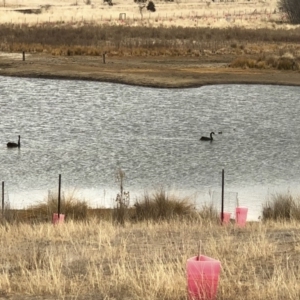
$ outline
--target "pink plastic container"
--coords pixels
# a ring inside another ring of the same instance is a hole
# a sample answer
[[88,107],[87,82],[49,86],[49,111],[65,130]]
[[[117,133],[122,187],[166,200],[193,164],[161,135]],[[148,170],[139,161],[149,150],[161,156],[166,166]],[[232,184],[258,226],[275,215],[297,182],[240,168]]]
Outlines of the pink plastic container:
[[244,227],[246,224],[248,209],[249,208],[243,207],[237,207],[236,210],[236,224],[241,227]]
[[225,212],[223,212],[223,223],[222,220],[222,212],[220,215],[222,224],[229,224],[230,220],[231,213]]
[[65,214],[64,216],[64,214],[60,214],[58,219],[58,214],[56,213],[53,214],[52,222],[54,225],[64,223]]
[[221,266],[220,261],[214,259],[200,254],[199,261],[197,256],[191,258],[187,260],[187,276],[188,296],[189,300],[212,300],[216,298],[219,279],[220,271]]

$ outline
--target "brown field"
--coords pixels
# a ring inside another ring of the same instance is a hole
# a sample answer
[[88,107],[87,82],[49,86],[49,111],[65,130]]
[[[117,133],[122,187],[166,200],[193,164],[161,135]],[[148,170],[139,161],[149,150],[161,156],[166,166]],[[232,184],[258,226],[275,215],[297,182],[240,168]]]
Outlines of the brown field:
[[131,0],[113,0],[113,6],[110,6],[102,0],[52,0],[48,1],[42,0],[2,0],[0,8],[0,23],[13,24],[21,24],[38,25],[46,23],[56,26],[60,24],[71,24],[74,26],[81,26],[85,24],[133,26],[169,27],[173,26],[192,27],[206,27],[217,28],[236,27],[251,28],[255,29],[264,27],[276,29],[281,28],[289,29],[292,27],[285,23],[285,17],[279,10],[276,0],[244,1],[245,0],[229,1],[219,0],[213,1],[180,0],[172,1],[155,1],[156,12],[149,12],[144,8],[141,15],[138,4]]
[[[176,196],[169,197],[163,190],[138,201],[134,208],[126,209],[89,209],[85,202],[72,197],[63,200],[62,210],[67,218],[64,223],[55,225],[51,224],[52,211],[57,211],[57,198],[49,198],[47,203],[43,203],[25,210],[16,211],[7,209],[0,223],[1,247],[0,275],[1,299],[26,300],[47,299],[113,299],[118,300],[159,299],[180,300],[187,299],[187,288],[186,265],[187,259],[200,254],[215,258],[221,262],[217,300],[232,300],[299,299],[299,267],[300,251],[299,198],[294,198],[290,195],[278,195],[264,206],[263,220],[259,222],[247,222],[245,227],[238,227],[233,220],[227,225],[220,225],[219,214],[211,207],[203,206],[202,210],[196,212],[186,199],[179,200]],[[126,216],[121,225],[119,216]]]
[[[275,30],[263,29],[259,30],[231,28],[224,29],[166,28],[159,29],[143,27],[133,28],[110,26],[86,26],[78,28],[67,26],[58,27],[54,32],[50,25],[34,27],[27,26],[1,25],[0,30],[6,38],[0,45],[0,75],[45,78],[62,78],[104,81],[154,87],[193,87],[208,84],[233,83],[245,83],[299,85],[299,73],[300,47],[297,41],[299,32],[295,29],[287,32],[281,29]],[[22,55],[23,50],[25,54],[25,62]],[[102,58],[105,53],[105,62]]]
[[269,68],[268,69],[232,68],[228,67],[231,58],[221,57],[219,62],[215,57],[208,57],[200,60],[199,58],[164,58],[160,57],[152,58],[142,58],[138,57],[130,58],[108,57],[105,64],[102,63],[102,58],[96,57],[85,57],[79,56],[71,57],[54,57],[42,54],[34,54],[24,62],[9,58],[0,58],[0,75],[43,78],[94,80],[106,82],[112,82],[143,86],[162,87],[171,87],[175,88],[184,87],[194,87],[211,84],[234,83],[279,84],[286,85],[299,85],[299,71],[287,70],[283,71]]
[[201,253],[219,260],[222,265],[217,299],[249,299],[253,300],[268,299],[280,300],[285,299],[299,299],[299,287],[300,232],[299,223],[290,222],[250,223],[244,228],[237,228],[233,224],[224,227],[200,218],[192,221],[183,221],[126,223],[124,228],[110,222],[93,219],[83,222],[70,221],[64,224],[54,226],[49,223],[31,225],[27,224],[11,225],[7,224],[0,227],[2,253],[0,265],[1,269],[0,282],[2,299],[143,299],[186,299],[186,260],[198,254],[198,245],[201,240]]
[[[156,2],[156,13],[145,12],[142,19],[137,4],[126,0],[116,1],[112,7],[100,1],[92,1],[90,5],[83,1],[53,1],[49,2],[14,0],[3,2],[3,6],[0,10],[0,34],[5,37],[0,44],[0,75],[53,78],[65,78],[104,81],[155,87],[192,87],[208,84],[231,83],[249,83],[299,85],[299,65],[300,49],[298,35],[298,26],[289,25],[280,11],[275,0],[254,2],[250,1],[242,1],[226,2],[222,1],[206,2],[186,1],[164,2]],[[122,13],[126,13],[126,18],[118,19]],[[22,61],[23,50],[26,58]],[[105,65],[103,59],[105,53]]]

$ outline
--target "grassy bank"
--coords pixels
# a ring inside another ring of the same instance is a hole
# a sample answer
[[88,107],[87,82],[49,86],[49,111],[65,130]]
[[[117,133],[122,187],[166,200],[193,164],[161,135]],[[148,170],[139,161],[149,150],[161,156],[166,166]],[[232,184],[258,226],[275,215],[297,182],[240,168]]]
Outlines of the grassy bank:
[[249,223],[245,229],[238,229],[231,225],[222,227],[213,223],[198,221],[182,221],[129,223],[124,227],[116,226],[109,222],[92,219],[85,222],[70,222],[57,226],[46,224],[31,225],[25,224],[0,226],[2,255],[0,264],[1,272],[0,278],[1,294],[5,296],[12,296],[16,299],[24,299],[24,294],[30,299],[39,296],[50,299],[186,299],[186,284],[185,265],[188,258],[197,255],[199,239],[202,243],[202,253],[220,260],[222,265],[217,299],[298,299],[300,294],[298,262],[300,257],[299,224],[291,222],[287,223]]
[[[136,203],[135,207],[122,225],[114,217],[115,211],[102,210],[106,211],[108,218],[98,215],[101,210],[94,210],[94,215],[88,213],[82,221],[70,218],[67,222],[54,226],[49,222],[27,223],[23,222],[13,223],[6,222],[0,225],[1,245],[0,276],[1,296],[13,299],[68,299],[173,299],[187,299],[186,290],[186,262],[188,258],[198,255],[198,244],[201,243],[201,253],[219,260],[222,264],[217,299],[247,299],[251,300],[268,299],[280,300],[285,299],[299,299],[300,294],[299,275],[300,244],[297,200],[288,195],[277,195],[263,207],[263,222],[248,222],[245,228],[239,228],[232,223],[221,226],[216,213],[212,207],[204,206],[201,212],[197,212],[185,201],[168,196],[164,191],[160,190],[151,196],[147,195]],[[76,203],[73,198],[73,205],[80,213],[85,206],[85,201]],[[50,198],[47,204],[49,210],[53,204]],[[41,212],[43,204],[36,208]]]
[[0,34],[6,38],[0,43],[0,51],[17,53],[24,52],[29,53],[64,57],[85,56],[96,57],[105,54],[110,59],[114,57],[125,58],[133,58],[154,57],[177,59],[193,58],[206,61],[208,57],[210,63],[226,63],[230,68],[288,70],[299,71],[300,59],[300,47],[297,29],[286,30],[280,29],[245,29],[236,27],[230,28],[209,28],[165,27],[158,28],[97,25],[86,25],[78,27],[67,25],[59,25],[54,28],[48,24],[43,24],[38,26],[16,25],[0,25]]

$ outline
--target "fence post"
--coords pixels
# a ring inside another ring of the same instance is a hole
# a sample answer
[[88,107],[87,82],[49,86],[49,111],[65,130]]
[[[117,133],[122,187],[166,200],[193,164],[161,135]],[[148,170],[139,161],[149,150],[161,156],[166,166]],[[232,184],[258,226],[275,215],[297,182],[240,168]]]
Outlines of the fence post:
[[4,198],[4,181],[2,181],[2,218],[4,218],[4,205],[5,207]]
[[223,224],[224,218],[224,214],[223,216],[224,212],[224,169],[222,169],[222,188],[221,203],[221,219],[222,223],[220,224]]
[[59,174],[59,178],[58,193],[58,220],[60,220],[60,216],[61,204],[61,174]]

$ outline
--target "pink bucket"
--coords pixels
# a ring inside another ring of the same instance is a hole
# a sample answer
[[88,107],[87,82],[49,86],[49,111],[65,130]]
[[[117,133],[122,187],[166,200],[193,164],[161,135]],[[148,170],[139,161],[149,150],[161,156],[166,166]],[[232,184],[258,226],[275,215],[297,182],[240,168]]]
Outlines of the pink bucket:
[[189,300],[212,300],[216,298],[219,279],[220,271],[221,266],[220,261],[214,259],[200,254],[199,261],[197,256],[191,258],[187,260],[187,275],[188,297]]
[[58,219],[58,214],[56,213],[53,214],[52,222],[54,225],[64,223],[65,214],[64,216],[64,214],[60,214]]
[[246,224],[248,209],[249,208],[243,207],[237,207],[236,210],[236,224],[241,227],[244,227]]
[[229,224],[230,220],[231,213],[225,212],[223,212],[223,223],[222,220],[222,212],[220,215],[222,224]]

